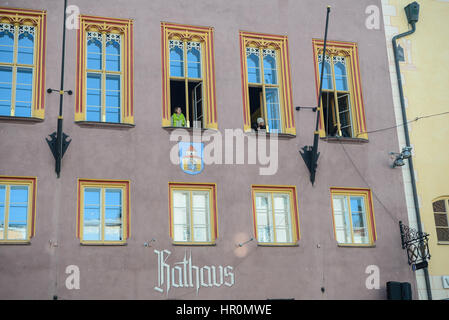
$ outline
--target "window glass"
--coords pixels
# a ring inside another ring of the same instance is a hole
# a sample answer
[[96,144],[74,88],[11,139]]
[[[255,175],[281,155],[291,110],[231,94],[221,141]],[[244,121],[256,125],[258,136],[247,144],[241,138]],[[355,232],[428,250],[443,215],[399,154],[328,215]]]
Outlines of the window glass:
[[102,69],[102,46],[101,42],[97,39],[92,39],[88,41],[87,50],[87,69],[100,70]]
[[16,116],[29,117],[31,116],[32,92],[32,84],[33,72],[31,68],[17,68],[16,89],[16,98],[15,114]]
[[86,121],[101,121],[101,104],[102,100],[101,95],[101,74],[91,73],[87,73],[87,106]]
[[170,49],[170,76],[179,77],[183,77],[184,75],[184,63],[183,52],[182,48],[176,46]]
[[270,132],[280,132],[281,130],[280,106],[278,95],[278,88],[266,88],[266,100],[267,116],[267,120]]
[[0,32],[0,62],[7,63],[11,63],[13,62],[14,50],[14,37],[13,33],[5,30],[5,31]]
[[200,43],[196,42],[189,42],[190,46],[193,46],[187,51],[188,71],[188,77],[191,78],[201,78],[201,53],[200,49],[201,47]]
[[259,83],[261,82],[260,77],[259,54],[258,48],[254,53],[247,55],[248,81],[250,83]]
[[83,219],[84,224],[83,229],[84,233],[83,236],[83,240],[101,240],[101,189],[97,188],[84,188],[84,215]]
[[276,63],[275,54],[274,50],[272,50],[273,52],[269,55],[264,56],[264,79],[266,84],[277,84]]
[[28,186],[11,186],[10,191],[9,207],[8,228],[7,235],[8,233],[8,240],[25,240],[27,237],[27,227],[28,205]]
[[114,41],[109,41],[106,45],[106,70],[111,71],[120,71],[120,45],[118,42]]
[[9,116],[11,113],[11,106],[12,84],[12,67],[0,66],[0,115]]
[[19,34],[18,41],[18,49],[17,62],[20,64],[27,64],[32,65],[33,63],[34,40],[33,35],[27,32],[26,32]]
[[105,240],[110,241],[118,241],[122,240],[122,191],[119,189],[105,189],[105,228],[104,234]]

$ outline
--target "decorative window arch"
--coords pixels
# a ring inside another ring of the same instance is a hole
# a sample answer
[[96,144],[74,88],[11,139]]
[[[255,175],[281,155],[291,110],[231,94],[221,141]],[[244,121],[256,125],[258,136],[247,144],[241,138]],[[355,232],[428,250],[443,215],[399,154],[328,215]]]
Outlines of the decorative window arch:
[[259,118],[263,118],[268,132],[286,133],[296,135],[295,123],[293,110],[289,55],[288,48],[288,40],[287,36],[270,35],[240,31],[240,44],[242,83],[243,107],[244,131],[248,133]]
[[0,8],[0,47],[2,51],[0,55],[0,116],[34,118],[43,119],[45,114],[45,106],[44,102],[45,92],[45,48],[46,26],[46,11],[42,11],[23,9]]
[[179,126],[192,127],[199,127],[211,129],[218,129],[217,118],[215,88],[214,46],[213,27],[200,27],[161,22],[162,58],[162,127],[178,126],[172,115],[177,107],[180,107],[185,118],[185,123],[180,123]]
[[[356,43],[349,42],[327,41],[325,60],[325,66],[323,78],[323,88],[319,128],[320,137],[338,136],[352,138],[368,139],[367,133],[364,107],[362,94],[359,63],[358,56],[358,48]],[[323,40],[313,39],[313,47],[316,85],[318,96],[319,83],[323,53]]]
[[75,122],[96,122],[134,124],[133,95],[133,21],[129,19],[118,19],[80,15],[80,27],[78,33],[76,101],[75,116]]

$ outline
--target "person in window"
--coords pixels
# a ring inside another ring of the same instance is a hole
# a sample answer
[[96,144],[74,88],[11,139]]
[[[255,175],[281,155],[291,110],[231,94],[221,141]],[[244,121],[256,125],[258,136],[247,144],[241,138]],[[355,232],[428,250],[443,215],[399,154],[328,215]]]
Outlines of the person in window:
[[257,125],[255,129],[256,132],[262,131],[266,131],[266,126],[263,118],[259,117],[258,119],[257,117]]
[[172,126],[175,127],[185,127],[186,123],[185,116],[183,115],[181,107],[176,107],[175,109],[175,113],[173,113],[172,118]]

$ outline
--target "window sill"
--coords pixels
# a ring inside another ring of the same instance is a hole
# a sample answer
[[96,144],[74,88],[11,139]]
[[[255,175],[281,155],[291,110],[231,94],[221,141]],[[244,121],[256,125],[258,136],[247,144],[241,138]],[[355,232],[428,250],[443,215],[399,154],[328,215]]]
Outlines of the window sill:
[[449,245],[449,241],[438,241],[437,244],[440,245]]
[[44,121],[44,119],[32,117],[24,117],[6,116],[0,116],[0,121],[3,122],[23,123],[28,123],[32,124],[36,123],[40,123]]
[[215,242],[207,243],[201,242],[203,243],[187,242],[172,242],[172,245],[177,246],[216,246],[216,244]]
[[340,247],[357,248],[374,248],[377,246],[374,244],[339,244],[338,242],[337,246]]
[[332,143],[335,142],[351,144],[359,144],[368,143],[369,141],[368,139],[358,138],[339,137],[321,137],[320,139],[324,141]]
[[[261,134],[267,137],[272,137],[270,136],[277,137],[283,139],[289,139],[296,138],[296,135],[285,133],[276,133],[264,132],[264,134]],[[254,136],[258,137],[259,133],[255,131],[251,131],[249,132],[245,132],[246,135]]]
[[82,127],[106,128],[117,129],[127,129],[134,128],[136,124],[120,123],[103,122],[87,121],[75,121],[76,124]]
[[168,131],[173,131],[179,129],[183,129],[189,132],[193,132],[195,130],[201,130],[201,132],[207,131],[209,130],[218,132],[219,130],[212,128],[201,128],[183,127],[179,127],[167,126],[163,126],[162,128]]
[[12,240],[8,241],[0,241],[0,245],[31,245],[31,241],[29,240],[21,240],[17,241]]
[[257,242],[257,246],[266,247],[299,247],[299,243],[265,243]]
[[80,242],[80,245],[83,246],[127,246],[127,243],[125,242],[122,243],[118,242],[109,243],[103,242]]

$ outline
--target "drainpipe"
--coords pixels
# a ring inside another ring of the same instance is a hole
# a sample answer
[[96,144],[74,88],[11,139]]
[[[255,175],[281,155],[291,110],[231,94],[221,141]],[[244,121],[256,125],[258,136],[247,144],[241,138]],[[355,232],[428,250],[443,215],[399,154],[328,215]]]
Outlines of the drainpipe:
[[[396,44],[397,39],[410,35],[414,33],[416,29],[416,21],[409,21],[412,28],[409,31],[393,36],[392,41],[394,56],[397,78],[400,100],[403,124],[404,124],[404,130],[406,145],[408,147],[410,147],[410,140],[407,121],[407,116],[405,108],[404,96],[399,62],[398,57],[397,42]],[[418,230],[420,232],[422,232],[422,225],[420,215],[419,205],[417,193],[416,182],[412,158],[411,156],[408,160],[410,174],[411,180],[415,212]],[[427,296],[428,300],[432,300],[431,286],[430,281],[429,275],[427,267],[423,269],[425,278]]]

